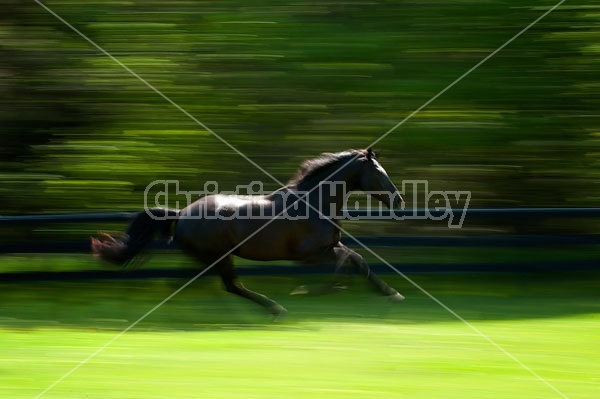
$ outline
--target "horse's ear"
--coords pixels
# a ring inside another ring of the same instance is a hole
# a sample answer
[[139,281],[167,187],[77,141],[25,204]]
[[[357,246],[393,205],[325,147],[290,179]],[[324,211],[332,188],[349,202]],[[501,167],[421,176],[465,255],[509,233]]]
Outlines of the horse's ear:
[[368,148],[367,149],[367,158],[370,162],[373,157],[373,151],[371,147],[370,147]]

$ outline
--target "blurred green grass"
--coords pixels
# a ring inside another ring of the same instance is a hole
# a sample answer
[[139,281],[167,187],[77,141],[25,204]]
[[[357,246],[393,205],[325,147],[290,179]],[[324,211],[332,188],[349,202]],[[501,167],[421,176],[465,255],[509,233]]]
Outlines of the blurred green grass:
[[[323,296],[288,296],[288,292],[299,283],[319,284],[327,277],[244,277],[245,284],[282,302],[291,311],[283,323],[269,323],[269,316],[258,307],[223,291],[216,276],[206,276],[199,279],[43,396],[49,398],[220,398],[243,397],[337,398],[394,397],[504,398],[559,397],[556,393],[399,276],[385,277],[408,296],[404,303],[391,304],[368,290],[360,280],[354,280],[347,292]],[[410,275],[413,280],[571,398],[595,398],[600,387],[598,359],[600,345],[597,289],[600,272],[526,275],[507,274],[495,275]],[[0,391],[9,398],[34,397],[184,283],[179,280],[99,282],[0,283]]]

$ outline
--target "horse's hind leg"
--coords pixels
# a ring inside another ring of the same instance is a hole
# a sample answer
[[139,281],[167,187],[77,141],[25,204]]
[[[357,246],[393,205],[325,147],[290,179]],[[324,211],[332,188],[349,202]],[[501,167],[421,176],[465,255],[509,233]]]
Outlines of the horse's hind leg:
[[276,302],[266,296],[248,289],[241,283],[234,269],[234,266],[231,257],[228,257],[217,264],[216,269],[220,275],[224,284],[226,291],[246,298],[261,305],[277,318],[284,316],[288,312],[285,308]]
[[335,247],[336,256],[340,261],[338,264],[338,270],[342,270],[345,266],[346,262],[348,262],[367,279],[372,286],[385,295],[392,301],[400,301],[405,299],[398,291],[391,287],[377,276],[370,268],[362,256],[355,252],[340,244],[339,246]]

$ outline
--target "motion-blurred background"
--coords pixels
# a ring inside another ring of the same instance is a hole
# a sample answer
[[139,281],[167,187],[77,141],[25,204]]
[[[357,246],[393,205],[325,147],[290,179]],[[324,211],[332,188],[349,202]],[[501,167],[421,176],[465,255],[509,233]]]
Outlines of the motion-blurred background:
[[[553,2],[459,1],[290,2],[270,1],[106,1],[84,2],[53,0],[46,3],[55,12],[280,180],[286,182],[301,162],[322,152],[364,147],[379,137],[538,17]],[[143,188],[154,179],[179,179],[186,190],[200,190],[206,180],[217,180],[223,189],[261,179],[267,188],[277,188],[275,183],[34,2],[3,0],[0,33],[1,214],[18,214],[40,212],[132,210],[141,208]],[[590,2],[565,3],[376,145],[383,164],[399,186],[403,179],[428,179],[432,190],[468,190],[473,193],[471,206],[595,206],[600,194],[598,162],[600,158],[599,14]]]

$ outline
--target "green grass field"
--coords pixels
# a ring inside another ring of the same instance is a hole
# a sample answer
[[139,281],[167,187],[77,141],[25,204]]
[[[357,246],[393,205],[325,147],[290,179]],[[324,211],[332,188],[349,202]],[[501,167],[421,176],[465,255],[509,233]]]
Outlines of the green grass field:
[[[274,323],[260,308],[222,291],[217,277],[202,277],[44,394],[43,398],[376,398],[561,398],[558,393],[399,276],[384,276],[407,296],[406,302],[392,304],[367,289],[357,277],[348,291],[326,296],[288,296],[296,284],[325,282],[326,277],[314,276],[244,278],[245,284],[272,297],[287,307],[290,313],[284,322]],[[597,398],[600,394],[600,307],[598,287],[600,272],[533,275],[497,274],[438,274],[410,276],[420,285],[569,398]],[[146,281],[0,283],[0,398],[34,398],[185,282],[178,280],[150,280]]]

